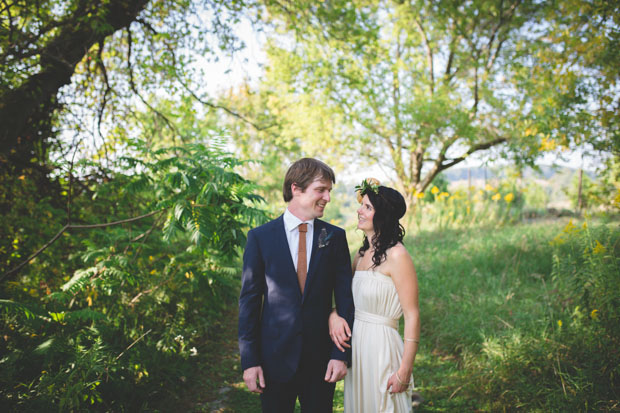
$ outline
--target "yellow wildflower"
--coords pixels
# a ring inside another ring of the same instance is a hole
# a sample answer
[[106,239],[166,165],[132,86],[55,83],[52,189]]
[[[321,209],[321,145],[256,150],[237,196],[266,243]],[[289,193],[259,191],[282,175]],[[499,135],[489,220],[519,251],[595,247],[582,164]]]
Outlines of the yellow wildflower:
[[554,246],[563,244],[566,241],[562,233],[561,233],[554,237],[552,241],[549,242],[550,245]]
[[495,193],[497,194],[493,195],[492,200],[495,201],[499,201],[500,197],[501,199],[501,194],[499,193]]
[[489,192],[494,190],[494,187],[489,184],[486,184],[484,188],[486,190],[484,191],[489,191]]
[[593,253],[596,254],[601,254],[605,252],[606,250],[606,248],[597,240],[595,240],[596,245],[595,246],[592,250]]
[[597,319],[598,317],[598,311],[597,309],[593,309],[591,312],[590,317],[593,319]]
[[512,202],[514,200],[514,196],[513,193],[507,193],[509,194],[505,195],[504,200],[508,203]]
[[568,233],[578,232],[579,230],[573,223],[570,219],[568,223],[563,230],[563,232]]
[[558,327],[559,327],[561,328],[563,324],[562,321],[563,320],[559,320],[557,321]]
[[434,185],[431,190],[431,193],[434,194],[434,195],[439,193],[440,191],[438,187]]
[[554,139],[550,139],[546,137],[543,137],[540,144],[539,151],[551,151],[556,149],[557,148],[557,144],[555,140]]
[[415,196],[416,196],[416,198],[420,199],[424,198],[425,194],[424,192],[417,192]]

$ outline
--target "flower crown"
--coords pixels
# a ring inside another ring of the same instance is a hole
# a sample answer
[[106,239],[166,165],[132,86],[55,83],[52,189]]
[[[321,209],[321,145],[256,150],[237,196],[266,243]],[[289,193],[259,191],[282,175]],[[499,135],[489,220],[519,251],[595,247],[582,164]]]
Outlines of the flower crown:
[[378,194],[379,190],[380,181],[375,178],[367,178],[362,181],[360,185],[354,186],[357,193],[357,199],[360,204],[363,198],[363,194],[368,191],[372,191],[373,193]]

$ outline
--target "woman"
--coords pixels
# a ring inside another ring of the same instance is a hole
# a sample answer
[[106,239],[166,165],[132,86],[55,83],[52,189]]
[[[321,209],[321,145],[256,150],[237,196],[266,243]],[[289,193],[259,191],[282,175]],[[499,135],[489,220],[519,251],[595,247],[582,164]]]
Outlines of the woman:
[[[411,412],[412,371],[418,347],[420,331],[417,276],[411,257],[402,243],[405,230],[399,222],[406,210],[406,204],[401,194],[392,188],[380,186],[377,180],[371,178],[363,181],[361,186],[356,187],[361,206],[358,210],[358,228],[364,232],[363,244],[354,258],[353,267],[354,274],[352,288],[355,307],[355,318],[351,346],[347,342],[351,336],[349,326],[334,310],[330,316],[330,334],[335,344],[341,348],[352,346],[352,366],[345,379],[344,404],[345,412]],[[398,320],[404,314],[404,344],[398,332]]]

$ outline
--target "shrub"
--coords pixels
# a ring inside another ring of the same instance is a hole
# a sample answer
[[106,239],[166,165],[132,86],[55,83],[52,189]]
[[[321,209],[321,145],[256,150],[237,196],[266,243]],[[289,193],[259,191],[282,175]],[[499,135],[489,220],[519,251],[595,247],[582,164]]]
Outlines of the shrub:
[[[238,252],[244,244],[246,227],[262,222],[266,216],[254,205],[262,199],[254,194],[255,186],[234,172],[237,161],[216,146],[189,145],[150,152],[139,144],[131,149],[136,156],[120,158],[115,166],[105,172],[105,179],[80,183],[91,190],[74,194],[72,205],[75,211],[72,221],[60,238],[62,242],[53,244],[13,280],[14,275],[5,273],[2,294],[10,299],[0,301],[0,337],[0,402],[12,411],[75,411],[79,410],[130,411],[144,410],[169,394],[173,394],[192,377],[192,357],[200,352],[200,343],[214,331],[223,308],[237,295]],[[56,257],[54,261],[46,260],[47,254]]]

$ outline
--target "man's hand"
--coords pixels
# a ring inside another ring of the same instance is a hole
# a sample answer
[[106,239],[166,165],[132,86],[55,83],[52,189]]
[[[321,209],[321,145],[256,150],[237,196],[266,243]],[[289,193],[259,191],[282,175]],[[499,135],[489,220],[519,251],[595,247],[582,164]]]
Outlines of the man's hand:
[[341,360],[331,359],[328,364],[328,365],[325,377],[325,381],[332,383],[335,383],[345,377],[347,373],[347,368],[345,363]]
[[262,366],[255,366],[244,370],[243,377],[245,383],[248,388],[251,392],[258,393],[263,393],[263,389],[265,388],[265,382],[263,374]]

